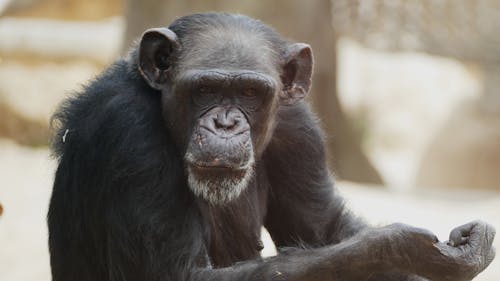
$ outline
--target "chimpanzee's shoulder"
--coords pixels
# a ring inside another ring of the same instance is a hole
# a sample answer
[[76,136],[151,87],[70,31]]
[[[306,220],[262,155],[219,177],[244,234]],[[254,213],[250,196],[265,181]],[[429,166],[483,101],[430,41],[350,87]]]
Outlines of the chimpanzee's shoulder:
[[68,147],[70,143],[90,143],[97,138],[114,138],[127,134],[145,134],[148,128],[157,127],[163,128],[161,109],[160,93],[149,87],[128,60],[117,60],[100,74],[83,86],[81,90],[72,93],[58,107],[51,119],[52,143],[53,154],[58,157],[63,154],[63,148]]

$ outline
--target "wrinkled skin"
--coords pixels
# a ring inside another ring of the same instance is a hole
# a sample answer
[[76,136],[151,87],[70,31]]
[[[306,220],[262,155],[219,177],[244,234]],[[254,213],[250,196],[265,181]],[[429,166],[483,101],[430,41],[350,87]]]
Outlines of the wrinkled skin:
[[[496,231],[486,223],[477,221],[452,229],[449,242],[439,242],[430,231],[402,224],[394,224],[383,227],[370,227],[347,210],[335,187],[326,163],[323,133],[315,116],[304,99],[309,91],[313,66],[312,50],[308,44],[289,42],[263,23],[240,15],[209,13],[181,17],[168,27],[147,30],[128,58],[118,61],[93,81],[79,94],[64,103],[53,118],[56,128],[53,144],[54,154],[59,160],[48,216],[51,267],[54,281],[192,281],[273,280],[306,281],[399,281],[403,280],[470,281],[491,263],[495,254],[492,244]],[[265,226],[280,252],[276,257],[261,258],[260,230]]]
[[[402,268],[406,271],[418,274],[432,280],[439,280],[456,281],[471,280],[478,274],[484,270],[492,261],[495,256],[495,250],[492,244],[495,234],[495,230],[492,226],[480,221],[475,221],[456,228],[451,231],[449,241],[443,242],[439,242],[436,236],[428,230],[417,228],[402,224],[394,224],[377,229],[371,229],[376,233],[369,233],[368,236],[378,236],[393,242],[397,246],[392,248],[393,254],[397,259],[387,261],[390,265]],[[382,249],[380,251],[384,252],[386,250]]]

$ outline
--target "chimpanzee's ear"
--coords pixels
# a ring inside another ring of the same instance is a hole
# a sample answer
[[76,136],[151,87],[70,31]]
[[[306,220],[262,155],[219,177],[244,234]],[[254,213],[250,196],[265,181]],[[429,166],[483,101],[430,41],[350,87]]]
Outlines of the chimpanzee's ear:
[[176,34],[168,28],[152,28],[145,31],[142,36],[139,48],[139,71],[151,87],[157,89],[161,89],[164,85],[167,79],[167,75],[171,65],[172,59],[171,54],[180,47]]
[[294,43],[289,46],[285,54],[285,63],[282,72],[281,79],[283,84],[283,88],[280,94],[280,100],[282,104],[291,105],[304,98],[309,91],[311,84],[313,64],[312,48],[307,44],[301,43]]

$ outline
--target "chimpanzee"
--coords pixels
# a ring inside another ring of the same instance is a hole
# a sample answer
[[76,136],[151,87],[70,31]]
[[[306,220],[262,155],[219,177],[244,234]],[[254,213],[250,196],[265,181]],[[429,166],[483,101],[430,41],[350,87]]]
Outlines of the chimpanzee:
[[[429,231],[401,224],[378,227],[370,227],[350,213],[337,193],[325,161],[324,137],[317,118],[303,99],[309,91],[314,58],[309,44],[289,42],[265,24],[245,16],[222,13],[203,13],[178,18],[167,28],[147,29],[138,44],[125,59],[119,60],[86,86],[84,90],[65,101],[53,118],[55,133],[53,145],[58,164],[48,218],[52,274],[54,281],[257,280],[416,280],[455,281],[470,280],[487,267],[494,257],[492,242],[496,231],[488,224],[476,221],[457,228],[451,232],[450,241],[441,242]],[[261,258],[260,226],[265,226],[279,250],[276,257]]]

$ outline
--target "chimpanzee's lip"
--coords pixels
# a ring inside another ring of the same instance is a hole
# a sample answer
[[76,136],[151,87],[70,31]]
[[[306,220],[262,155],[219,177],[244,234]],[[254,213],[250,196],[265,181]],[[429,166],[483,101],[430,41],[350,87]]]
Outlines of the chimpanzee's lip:
[[199,162],[195,163],[189,163],[190,167],[200,171],[242,171],[247,169],[246,164],[245,166],[233,165],[221,162],[219,163],[212,163]]

